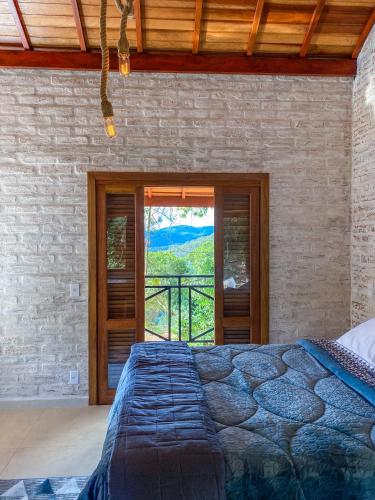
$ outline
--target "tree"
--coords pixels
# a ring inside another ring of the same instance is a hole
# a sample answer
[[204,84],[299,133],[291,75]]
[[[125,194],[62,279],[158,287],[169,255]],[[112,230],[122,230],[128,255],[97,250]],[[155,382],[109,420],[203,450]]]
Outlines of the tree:
[[165,251],[149,252],[148,261],[148,275],[158,275],[185,274],[189,274],[190,270],[188,260],[177,256],[170,251]]
[[191,252],[186,258],[189,264],[191,270],[191,274],[214,274],[214,241],[212,236]]

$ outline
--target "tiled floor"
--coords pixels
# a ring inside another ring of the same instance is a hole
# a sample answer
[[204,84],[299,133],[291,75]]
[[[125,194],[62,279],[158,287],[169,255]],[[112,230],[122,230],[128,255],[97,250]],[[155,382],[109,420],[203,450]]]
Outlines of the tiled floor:
[[0,479],[57,476],[71,476],[90,475],[98,463],[100,456],[107,425],[108,406],[64,408],[0,410]]

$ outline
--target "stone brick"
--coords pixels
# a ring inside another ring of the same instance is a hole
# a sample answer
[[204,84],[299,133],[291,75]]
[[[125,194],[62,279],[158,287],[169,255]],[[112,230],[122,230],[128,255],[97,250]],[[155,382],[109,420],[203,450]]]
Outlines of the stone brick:
[[362,50],[358,59],[358,74],[355,80],[353,90],[352,167],[352,263],[351,268],[352,290],[352,303],[351,312],[353,324],[357,324],[375,316],[375,86],[374,82],[375,66],[375,27],[374,27]]

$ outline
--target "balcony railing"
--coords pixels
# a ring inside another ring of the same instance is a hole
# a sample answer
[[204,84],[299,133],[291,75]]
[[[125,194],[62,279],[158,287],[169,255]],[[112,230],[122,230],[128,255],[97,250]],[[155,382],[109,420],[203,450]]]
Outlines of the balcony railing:
[[146,275],[145,288],[145,340],[183,340],[190,343],[209,344],[214,342],[214,275],[205,274],[197,275]]

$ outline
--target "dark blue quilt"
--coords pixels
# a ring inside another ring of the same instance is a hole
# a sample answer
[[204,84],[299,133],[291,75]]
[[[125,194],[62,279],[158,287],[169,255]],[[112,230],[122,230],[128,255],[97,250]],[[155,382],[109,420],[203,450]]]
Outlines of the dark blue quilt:
[[79,498],[89,500],[176,500],[180,499],[199,500],[224,500],[225,496],[223,456],[195,366],[191,351],[184,342],[148,342],[133,345],[130,357],[123,371],[109,420],[109,426],[100,463]]
[[[205,391],[211,415],[214,420],[224,455],[226,474],[226,492],[228,500],[262,499],[292,500],[375,500],[375,407],[366,399],[311,355],[300,345],[229,345],[225,346],[194,348],[193,352],[200,377]],[[368,393],[375,390],[367,386]]]
[[189,348],[183,343],[148,343],[135,345],[123,372],[109,420],[109,427],[100,464],[80,496],[80,500],[122,500],[213,500],[225,498],[234,500],[375,500],[375,408],[371,402],[375,389],[340,367],[324,348],[305,341],[304,345],[233,345]]

